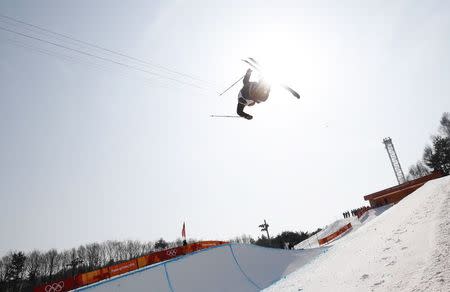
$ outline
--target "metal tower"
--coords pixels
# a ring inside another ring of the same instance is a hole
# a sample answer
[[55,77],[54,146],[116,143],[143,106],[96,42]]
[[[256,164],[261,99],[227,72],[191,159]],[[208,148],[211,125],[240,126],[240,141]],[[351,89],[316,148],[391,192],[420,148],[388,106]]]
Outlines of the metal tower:
[[383,139],[383,143],[384,143],[392,166],[394,170],[398,183],[398,184],[402,184],[406,181],[397,155],[394,146],[390,137],[386,137],[388,138]]

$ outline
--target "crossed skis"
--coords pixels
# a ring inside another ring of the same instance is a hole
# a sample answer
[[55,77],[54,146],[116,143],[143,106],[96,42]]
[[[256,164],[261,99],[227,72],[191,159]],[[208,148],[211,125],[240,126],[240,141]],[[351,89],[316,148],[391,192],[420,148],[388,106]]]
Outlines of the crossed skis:
[[[242,59],[242,61],[249,65],[252,69],[254,69],[262,74],[263,74],[261,67],[257,61],[253,58],[250,57],[246,59]],[[290,87],[286,85],[282,84],[280,84],[280,86],[287,90],[294,96],[298,99],[300,98],[300,95],[294,90]]]

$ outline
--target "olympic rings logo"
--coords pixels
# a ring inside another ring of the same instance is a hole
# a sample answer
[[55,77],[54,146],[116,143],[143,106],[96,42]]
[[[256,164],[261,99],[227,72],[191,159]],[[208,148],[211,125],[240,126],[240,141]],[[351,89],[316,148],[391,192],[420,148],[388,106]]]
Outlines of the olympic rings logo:
[[60,282],[47,285],[45,288],[45,291],[48,292],[57,292],[62,291],[64,286],[64,282],[62,281],[60,281]]
[[176,250],[170,250],[165,253],[169,256],[173,256],[171,257],[176,256],[177,252]]

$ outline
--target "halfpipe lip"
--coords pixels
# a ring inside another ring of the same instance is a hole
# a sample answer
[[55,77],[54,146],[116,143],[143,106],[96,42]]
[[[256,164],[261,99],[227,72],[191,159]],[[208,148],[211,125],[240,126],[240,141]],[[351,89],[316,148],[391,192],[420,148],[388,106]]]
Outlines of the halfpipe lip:
[[[151,265],[143,267],[139,269],[126,273],[88,285],[83,287],[77,288],[71,291],[82,291],[87,290],[111,282],[139,273],[162,266],[164,267],[165,272],[167,277],[166,268],[165,268],[168,263],[172,263],[202,253],[207,252],[214,249],[220,248],[229,247],[233,254],[233,250],[232,246],[250,246],[253,248],[257,248],[261,249],[270,250],[273,252],[286,253],[286,252],[294,254],[297,253],[301,253],[305,250],[288,250],[270,247],[265,247],[252,244],[226,243],[221,245],[215,246],[200,250],[175,258],[171,259]],[[320,250],[328,249],[325,247],[317,247],[310,250],[317,249],[322,249]],[[272,285],[281,279],[282,277],[272,282]],[[234,260],[237,261],[236,257]]]

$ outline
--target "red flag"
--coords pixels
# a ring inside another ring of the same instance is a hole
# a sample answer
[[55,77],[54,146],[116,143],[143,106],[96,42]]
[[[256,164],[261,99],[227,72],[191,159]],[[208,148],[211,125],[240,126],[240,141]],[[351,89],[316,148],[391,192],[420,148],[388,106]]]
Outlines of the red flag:
[[186,237],[185,222],[183,222],[182,235],[183,238],[187,238]]

